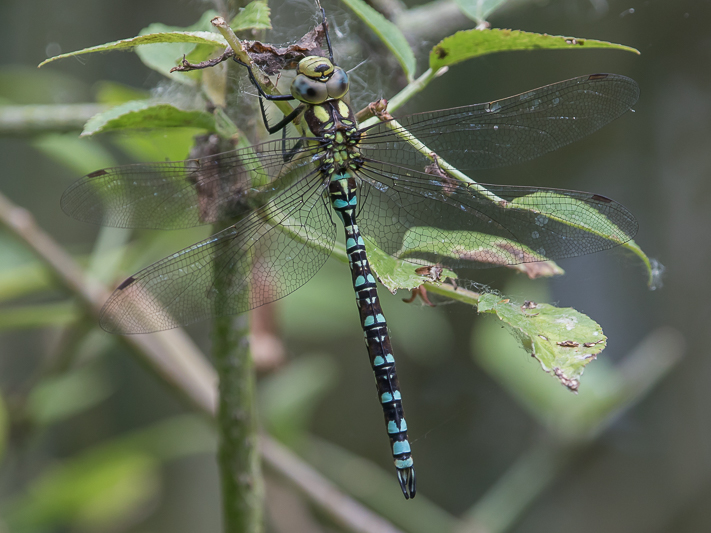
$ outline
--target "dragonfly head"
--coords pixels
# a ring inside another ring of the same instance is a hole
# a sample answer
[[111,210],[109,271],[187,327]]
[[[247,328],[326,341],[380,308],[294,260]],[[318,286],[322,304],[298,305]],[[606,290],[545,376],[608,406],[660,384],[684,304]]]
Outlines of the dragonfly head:
[[342,68],[334,65],[329,59],[318,56],[307,56],[300,61],[297,68],[297,74],[291,86],[291,93],[297,100],[309,104],[319,104],[332,99],[339,99],[344,97],[348,91],[349,87],[348,75]]

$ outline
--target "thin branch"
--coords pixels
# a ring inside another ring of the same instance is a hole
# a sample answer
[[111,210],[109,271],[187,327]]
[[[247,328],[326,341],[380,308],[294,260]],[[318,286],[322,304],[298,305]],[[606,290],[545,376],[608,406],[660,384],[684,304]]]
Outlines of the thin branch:
[[[256,384],[255,371],[248,340],[249,329],[246,314],[235,317],[219,317],[214,320],[212,353],[219,378],[219,405],[217,420],[220,435],[218,454],[222,490],[224,530],[229,533],[254,533],[263,531],[263,509],[264,483],[261,470],[258,442],[256,405]],[[219,287],[225,287],[228,281],[216,282],[219,291],[223,293],[223,298],[230,298],[230,291],[221,291]]]
[[[224,529],[225,533],[258,533],[264,530],[263,517],[264,481],[262,476],[258,445],[256,401],[256,375],[248,339],[249,329],[247,316],[219,316],[214,319],[212,353],[219,380],[219,405],[217,416],[219,438],[218,459],[222,490]],[[232,276],[215,275],[216,309],[229,307],[235,285],[239,281]],[[216,253],[214,268],[216,274],[229,268],[228,262],[232,260],[232,255]],[[223,229],[227,224],[218,224],[212,228],[217,231]]]
[[227,47],[223,53],[220,56],[203,61],[199,63],[190,63],[184,54],[180,65],[172,68],[169,72],[171,73],[176,72],[187,72],[195,70],[200,70],[214,67],[227,60],[234,57],[234,53],[231,47]]
[[101,104],[68,104],[64,105],[16,105],[0,106],[0,136],[12,136],[59,132],[81,131],[88,120],[95,115],[107,110],[112,106]]
[[360,533],[397,533],[401,531],[381,517],[371,512],[344,493],[310,467],[300,461],[294,461],[293,453],[288,449],[274,440],[264,436],[262,442],[261,450],[265,457],[269,458],[271,466],[276,468],[302,490],[307,491],[311,498],[324,509],[330,511],[338,510],[338,513],[330,513],[332,518],[349,531]]
[[[280,94],[269,78],[258,68],[254,64],[243,44],[239,39],[226,21],[221,17],[215,17],[211,22],[214,27],[218,30],[227,41],[233,51],[234,57],[243,63],[251,66],[253,74],[262,88],[267,94],[274,95]],[[286,102],[278,101],[274,103],[280,110],[283,114],[288,115],[294,109]]]
[[[212,357],[218,377],[218,407],[216,415],[218,435],[218,463],[222,492],[223,529],[227,533],[261,533],[263,529],[263,507],[264,485],[259,458],[256,403],[256,381],[254,365],[249,348],[247,316],[243,315],[238,317],[227,316],[219,310],[230,309],[237,290],[236,285],[239,281],[233,276],[223,276],[219,274],[230,271],[233,254],[225,253],[230,243],[223,243],[221,251],[217,250],[214,255],[213,278],[215,317],[212,330]],[[199,159],[216,155],[223,151],[228,141],[213,135],[198,137],[190,155],[190,159]],[[216,193],[208,188],[197,191],[199,196],[209,203],[211,195]],[[229,221],[213,224],[212,232],[217,233],[229,226]]]

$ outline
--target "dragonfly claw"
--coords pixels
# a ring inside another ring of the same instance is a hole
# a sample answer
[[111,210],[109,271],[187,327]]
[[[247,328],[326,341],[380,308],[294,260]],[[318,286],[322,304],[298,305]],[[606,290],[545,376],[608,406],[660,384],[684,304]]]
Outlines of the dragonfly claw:
[[415,497],[416,493],[416,483],[414,467],[409,467],[402,469],[397,469],[397,474],[400,485],[404,495],[406,499],[410,499]]

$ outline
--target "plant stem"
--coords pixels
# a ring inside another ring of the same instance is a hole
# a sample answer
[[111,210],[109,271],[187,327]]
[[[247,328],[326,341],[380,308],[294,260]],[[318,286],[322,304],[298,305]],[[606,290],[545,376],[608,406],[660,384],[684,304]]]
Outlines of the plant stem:
[[262,531],[263,515],[263,483],[258,446],[255,397],[255,370],[248,343],[248,321],[246,315],[241,315],[236,318],[228,316],[216,318],[213,332],[213,353],[215,365],[219,378],[219,394],[217,419],[220,436],[218,459],[220,469],[223,505],[224,529],[225,533],[257,533]]
[[[212,334],[214,363],[217,371],[218,381],[217,421],[219,445],[218,462],[222,491],[223,520],[225,533],[260,533],[263,529],[263,483],[258,450],[254,364],[249,350],[248,335],[248,319],[244,316],[236,318],[229,315],[236,299],[244,295],[240,292],[251,288],[239,289],[235,284],[243,280],[236,280],[233,271],[233,256],[228,247],[232,244],[228,242],[214,252],[213,281],[213,300],[215,321]],[[190,153],[192,158],[200,158],[214,155],[225,150],[226,139],[216,140],[215,136],[201,136]],[[226,222],[212,226],[215,233],[227,228],[230,224]]]
[[[225,20],[220,17],[217,17],[211,21],[213,25],[222,35],[225,38],[239,60],[252,67],[252,71],[262,88],[267,94],[274,95],[280,94],[274,85],[268,77],[262,73],[260,69],[256,67],[247,53],[244,49],[240,41]],[[281,101],[275,101],[274,103],[284,115],[288,115],[293,109],[288,102]]]
[[[229,275],[234,254],[228,253],[223,254],[215,253],[214,283],[217,294],[215,302],[216,308],[213,332],[213,357],[219,380],[217,417],[219,436],[218,462],[221,480],[223,509],[223,532],[228,533],[260,533],[264,530],[263,515],[264,481],[262,477],[256,406],[256,385],[255,366],[249,347],[249,322],[246,315],[234,317],[225,314],[221,309],[230,309],[236,296],[235,283],[242,282]],[[243,60],[249,60],[234,32],[222,17],[217,17],[211,22],[228,41],[237,56]],[[224,223],[213,226],[216,233],[230,224]],[[232,2],[230,8],[239,9],[241,2]],[[228,93],[234,91],[235,87],[229,84],[225,87]],[[257,115],[254,108],[251,115]]]
[[64,105],[20,105],[0,106],[0,136],[11,136],[37,134],[42,134],[58,132],[81,131],[87,121],[93,116],[110,108],[110,106],[101,104],[68,104]]

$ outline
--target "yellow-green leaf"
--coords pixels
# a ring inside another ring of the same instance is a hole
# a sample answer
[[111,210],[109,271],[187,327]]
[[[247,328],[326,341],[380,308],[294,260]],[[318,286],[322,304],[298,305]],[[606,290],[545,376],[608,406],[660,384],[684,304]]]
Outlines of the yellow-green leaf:
[[566,49],[579,50],[595,48],[602,49],[616,49],[640,54],[638,50],[627,46],[598,40],[541,34],[514,30],[494,29],[472,30],[461,31],[444,39],[434,47],[430,53],[430,67],[434,72],[443,67],[455,64],[468,59],[497,52],[548,49]]
[[137,46],[164,43],[183,43],[208,44],[225,48],[227,44],[223,37],[217,33],[202,31],[195,32],[175,32],[148,34],[107,43],[52,57],[40,63],[40,67],[46,64],[60,59],[92,53],[119,50],[130,50]]
[[403,258],[420,253],[431,253],[461,261],[468,261],[508,267],[526,274],[529,278],[548,277],[565,274],[557,264],[520,243],[509,239],[471,231],[449,230],[427,227],[414,227],[406,232],[401,249],[397,252],[397,256]]
[[231,20],[229,24],[233,31],[240,31],[252,29],[271,29],[270,10],[266,2],[262,0],[255,0],[249,4],[243,9]]
[[605,348],[607,339],[604,335],[600,326],[587,316],[571,308],[557,308],[551,305],[527,302],[522,305],[516,304],[496,294],[484,294],[479,299],[477,306],[479,313],[495,314],[502,322],[508,326],[523,348],[539,361],[543,369],[556,377],[570,390],[577,391],[579,384],[579,379],[587,365]]
[[[135,52],[145,65],[175,81],[191,85],[201,78],[202,71],[171,73],[170,70],[177,65],[183,56],[191,56],[197,46],[208,49],[203,51],[197,62],[202,61],[217,48],[222,48],[222,45],[218,46],[213,43],[173,42],[169,43],[151,44],[136,48]],[[220,35],[212,31],[213,27],[210,21],[219,14],[213,10],[208,10],[201,16],[199,20],[190,26],[186,27],[171,26],[160,23],[153,23],[140,31],[139,35],[197,32],[206,32],[215,35]],[[190,57],[191,61],[195,62],[195,58]]]
[[427,282],[434,282],[443,281],[447,278],[456,279],[456,273],[443,268],[435,280],[426,270],[422,264],[417,264],[393,257],[380,249],[372,239],[364,237],[367,252],[370,263],[379,280],[387,289],[393,293],[399,289],[414,289]]

